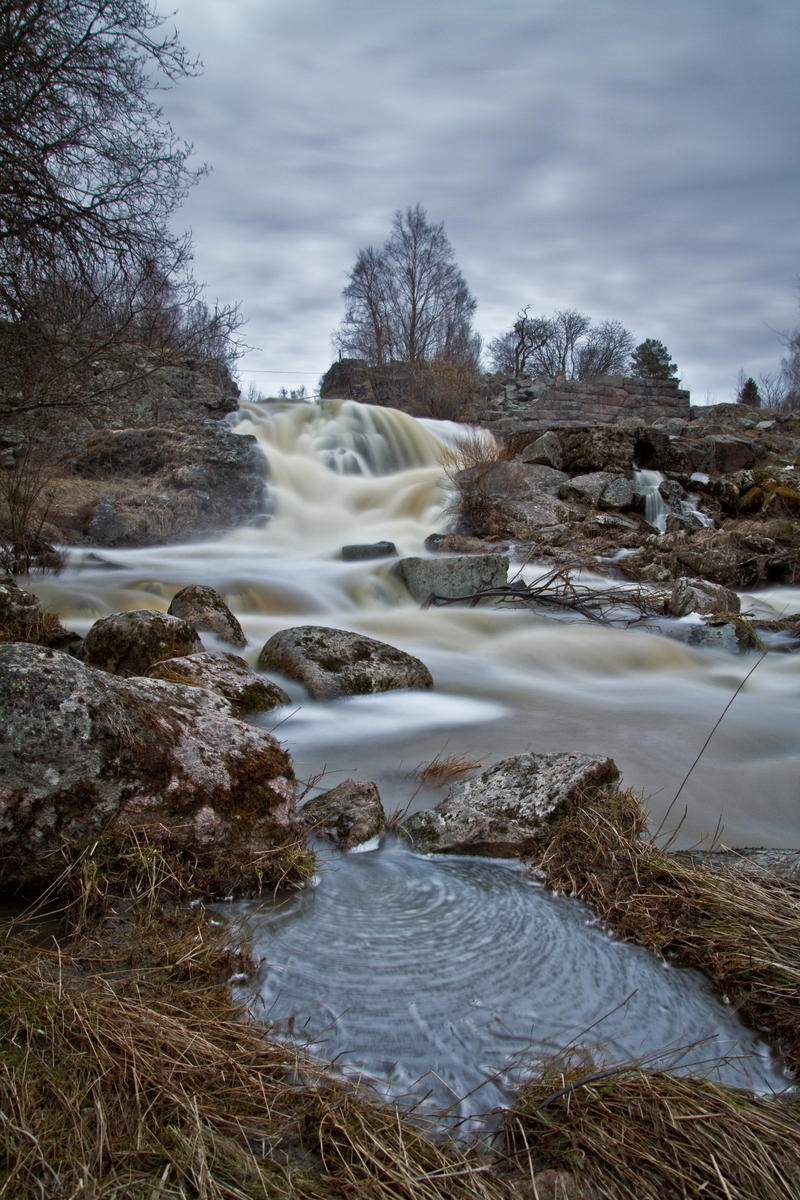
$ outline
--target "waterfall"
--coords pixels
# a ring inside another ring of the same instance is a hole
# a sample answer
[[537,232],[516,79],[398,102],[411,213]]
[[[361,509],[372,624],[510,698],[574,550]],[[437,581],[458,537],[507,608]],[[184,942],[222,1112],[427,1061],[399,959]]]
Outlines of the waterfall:
[[[418,767],[438,755],[488,763],[526,751],[573,751],[614,757],[626,785],[643,791],[655,829],[708,732],[748,669],[724,652],[694,649],[649,633],[554,621],[524,610],[454,608],[419,610],[385,561],[342,562],[344,543],[392,540],[401,554],[422,554],[426,536],[446,526],[449,489],[442,463],[460,428],[341,400],[274,410],[259,404],[244,411],[239,430],[257,436],[268,465],[270,517],[207,541],[137,550],[104,550],[91,559],[76,552],[62,575],[38,577],[31,585],[79,633],[110,611],[149,607],[165,611],[175,591],[189,582],[215,586],[239,618],[248,640],[244,654],[254,666],[264,641],[279,629],[306,622],[360,631],[417,655],[434,674],[433,690],[360,696],[341,701],[310,702],[299,685],[285,682],[293,706],[257,718],[288,747],[299,779],[328,789],[347,777],[374,780],[386,810],[426,808],[444,796],[444,790],[420,786]],[[327,849],[320,858],[319,883],[273,908],[246,906],[239,912],[266,961],[250,1003],[288,1034],[293,1027],[322,1052],[337,1055],[393,1094],[408,1093],[419,1075],[447,1103],[501,1070],[469,1105],[472,1112],[499,1102],[531,1042],[545,1054],[634,992],[637,998],[591,1035],[608,1056],[637,1054],[679,1034],[683,1044],[708,1031],[738,1043],[758,1082],[781,1079],[749,1035],[733,1027],[697,976],[669,970],[610,938],[572,901],[548,897],[512,866],[458,859],[431,862],[389,846],[342,859]],[[721,810],[728,845],[797,845],[798,656],[770,654],[735,700],[681,795],[688,807],[677,842],[690,845],[714,828]],[[773,611],[795,611],[800,593],[776,587],[759,602]],[[638,472],[655,501],[660,475]],[[209,649],[229,649],[203,634]]]
[[664,480],[664,476],[661,472],[654,470],[634,469],[634,490],[643,496],[645,508],[644,512],[645,520],[662,534],[666,528],[666,519],[669,511],[660,491],[660,486]]

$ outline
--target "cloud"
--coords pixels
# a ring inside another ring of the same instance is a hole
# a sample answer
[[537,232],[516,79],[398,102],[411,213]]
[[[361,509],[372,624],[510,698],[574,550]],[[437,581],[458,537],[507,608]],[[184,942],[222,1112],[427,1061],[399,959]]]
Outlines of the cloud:
[[739,0],[674,1],[670,8],[643,6],[636,0],[506,0],[500,11],[476,0],[413,1],[386,7],[364,0],[196,0],[188,1],[175,17],[185,43],[205,60],[205,74],[164,96],[173,124],[215,169],[193,192],[182,215],[194,230],[198,274],[216,297],[240,300],[248,317],[247,339],[264,348],[245,362],[250,369],[323,372],[331,357],[329,335],[341,317],[341,290],[359,247],[385,240],[394,209],[421,202],[433,220],[443,220],[463,272],[479,303],[476,324],[487,340],[503,331],[526,302],[543,311],[565,306],[624,321],[638,338],[661,337],[697,395],[730,396],[740,365],[750,374],[777,367],[782,349],[773,331],[798,323],[794,282],[800,269],[796,140],[798,11],[783,0],[766,0],[757,7]]

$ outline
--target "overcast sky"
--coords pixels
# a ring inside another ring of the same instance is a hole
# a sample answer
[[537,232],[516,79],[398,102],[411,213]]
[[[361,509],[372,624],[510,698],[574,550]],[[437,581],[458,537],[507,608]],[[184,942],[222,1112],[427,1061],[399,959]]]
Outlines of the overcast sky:
[[732,398],[739,368],[754,376],[778,370],[782,350],[778,334],[800,324],[800,2],[790,0],[492,0],[180,0],[174,18],[186,47],[203,60],[204,74],[166,94],[165,107],[176,129],[214,170],[191,194],[181,216],[194,232],[197,276],[208,284],[210,300],[240,301],[247,320],[244,336],[255,349],[241,362],[241,377],[268,393],[282,385],[314,387],[332,359],[331,334],[343,315],[341,293],[359,248],[386,240],[394,211],[420,202],[433,222],[443,221],[465,279],[478,302],[475,325],[486,343],[510,327],[523,304],[542,314],[564,306],[625,323],[638,342],[649,336],[665,342],[696,404]]

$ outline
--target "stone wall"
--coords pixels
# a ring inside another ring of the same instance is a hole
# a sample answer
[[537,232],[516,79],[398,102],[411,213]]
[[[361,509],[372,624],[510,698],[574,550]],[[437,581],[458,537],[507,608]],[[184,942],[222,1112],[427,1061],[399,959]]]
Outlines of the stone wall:
[[[591,380],[532,381],[499,376],[483,376],[478,383],[482,398],[478,403],[479,413],[465,415],[477,416],[480,423],[501,431],[505,421],[526,422],[533,428],[570,424],[616,424],[633,420],[648,424],[660,418],[689,419],[690,398],[688,391],[680,389],[676,380],[643,379],[623,376],[604,376]],[[393,363],[371,368],[361,360],[345,359],[331,365],[321,384],[320,398],[347,397],[361,402],[393,407],[421,415],[414,403],[412,372],[407,364]]]
[[689,418],[690,398],[688,390],[680,389],[676,380],[645,379],[622,376],[604,376],[591,380],[564,380],[545,383],[541,382],[512,380],[506,383],[481,414],[481,422],[492,425],[510,418],[544,428],[554,425],[575,424],[617,424],[633,420],[649,424],[661,418]]

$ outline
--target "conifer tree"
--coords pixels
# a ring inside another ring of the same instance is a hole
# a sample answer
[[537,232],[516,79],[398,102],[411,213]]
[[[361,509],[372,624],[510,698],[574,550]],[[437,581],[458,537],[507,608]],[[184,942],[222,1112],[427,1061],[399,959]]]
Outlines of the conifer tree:
[[631,356],[630,362],[632,375],[637,377],[663,379],[677,379],[677,365],[671,361],[670,353],[661,341],[649,338],[637,346]]

